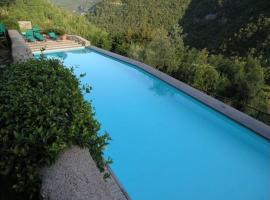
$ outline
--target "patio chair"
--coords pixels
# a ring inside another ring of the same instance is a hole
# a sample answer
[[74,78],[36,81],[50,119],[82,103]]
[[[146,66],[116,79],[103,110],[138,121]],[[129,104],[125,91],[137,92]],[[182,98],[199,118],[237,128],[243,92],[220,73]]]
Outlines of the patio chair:
[[25,39],[29,42],[34,42],[37,40],[34,38],[34,34],[32,30],[27,30],[25,34]]
[[51,39],[54,40],[58,40],[58,37],[55,32],[49,32],[48,34]]
[[39,41],[45,41],[45,38],[41,33],[37,32],[33,32],[34,37]]
[[4,24],[0,23],[0,37],[5,37],[6,35],[6,28]]

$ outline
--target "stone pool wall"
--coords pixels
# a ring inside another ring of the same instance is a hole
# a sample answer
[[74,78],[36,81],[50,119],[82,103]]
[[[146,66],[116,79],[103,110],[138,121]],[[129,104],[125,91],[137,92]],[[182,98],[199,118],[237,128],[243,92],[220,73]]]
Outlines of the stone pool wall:
[[42,172],[42,182],[41,195],[44,200],[126,200],[126,198],[117,185],[114,180],[114,176],[104,181],[103,176],[96,167],[95,163],[91,157],[88,149],[82,149],[75,146],[69,149],[68,149],[58,156],[58,158],[54,164],[48,168],[44,168]]
[[26,44],[24,39],[20,33],[16,30],[8,30],[8,34],[11,42],[11,46],[12,52],[11,50],[13,61],[16,62],[21,61],[25,61],[31,58],[33,58],[33,55],[30,49],[27,44]]

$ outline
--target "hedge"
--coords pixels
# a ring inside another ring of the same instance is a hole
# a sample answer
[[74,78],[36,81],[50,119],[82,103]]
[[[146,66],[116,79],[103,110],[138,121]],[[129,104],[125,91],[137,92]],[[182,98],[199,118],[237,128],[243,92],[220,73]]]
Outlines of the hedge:
[[102,157],[104,149],[110,139],[107,133],[103,135],[98,134],[100,125],[94,117],[94,112],[90,104],[84,100],[82,88],[79,81],[70,69],[65,68],[62,63],[56,60],[41,60],[30,60],[26,62],[13,64],[0,71],[0,111],[1,115],[0,120],[0,174],[1,192],[0,199],[33,199],[38,197],[41,182],[40,177],[40,170],[45,166],[52,164],[58,154],[65,149],[73,145],[77,145],[88,148],[92,157],[101,171],[104,170],[105,162]]

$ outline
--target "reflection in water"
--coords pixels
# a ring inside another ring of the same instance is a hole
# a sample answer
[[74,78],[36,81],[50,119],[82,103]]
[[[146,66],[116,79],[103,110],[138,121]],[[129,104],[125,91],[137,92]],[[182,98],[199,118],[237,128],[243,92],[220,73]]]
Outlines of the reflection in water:
[[85,49],[81,49],[79,50],[75,50],[77,51],[68,52],[71,54],[82,54],[89,53],[89,50]]
[[152,81],[152,86],[148,89],[150,90],[157,94],[159,96],[173,96],[177,93],[175,92],[177,91],[170,89],[170,87],[164,87],[164,82],[160,81]]
[[60,59],[64,61],[67,57],[68,56],[66,52],[58,52],[54,54]]

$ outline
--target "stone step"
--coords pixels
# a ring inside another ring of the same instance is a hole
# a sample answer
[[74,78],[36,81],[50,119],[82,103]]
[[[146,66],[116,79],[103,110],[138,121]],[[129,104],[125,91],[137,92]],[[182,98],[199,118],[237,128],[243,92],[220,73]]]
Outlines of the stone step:
[[[63,42],[75,42],[75,40],[46,40],[47,43],[51,43],[60,42],[58,43]],[[37,43],[41,43],[45,41],[37,41],[35,42],[28,42],[26,43],[32,44]]]
[[[49,48],[45,49],[45,51],[54,50],[60,49],[73,48],[78,48],[82,46],[64,46],[66,47],[57,48],[59,47]],[[37,48],[35,49],[31,49],[32,52],[40,51],[42,49]]]
[[[50,50],[63,49],[70,48],[83,47],[81,45],[77,44],[73,45],[58,46],[48,47],[44,50],[48,50],[46,51]],[[33,52],[40,51],[41,48],[31,48],[32,53]]]
[[35,46],[30,47],[30,49],[34,49],[39,48],[37,49],[46,48],[46,49],[51,48],[58,47],[59,48],[67,46],[82,46],[82,45],[75,43],[71,44],[67,44],[57,45],[49,45]]
[[60,40],[56,41],[50,40],[45,41],[47,42],[36,42],[30,43],[28,42],[27,44],[31,50],[33,52],[37,52],[41,50],[43,48],[45,48],[46,51],[51,50],[64,49],[73,48],[82,47],[82,45],[78,43],[73,40]]
[[32,47],[36,47],[51,46],[57,46],[68,45],[79,44],[75,42],[69,42],[67,43],[42,43],[27,45],[31,48]]
[[33,42],[29,43],[31,42],[26,43],[30,46],[32,45],[45,44],[43,43],[49,44],[53,44],[58,43],[56,44],[67,43],[77,43],[77,42],[70,40],[66,40],[64,41],[48,41],[44,42],[46,41],[42,42]]

